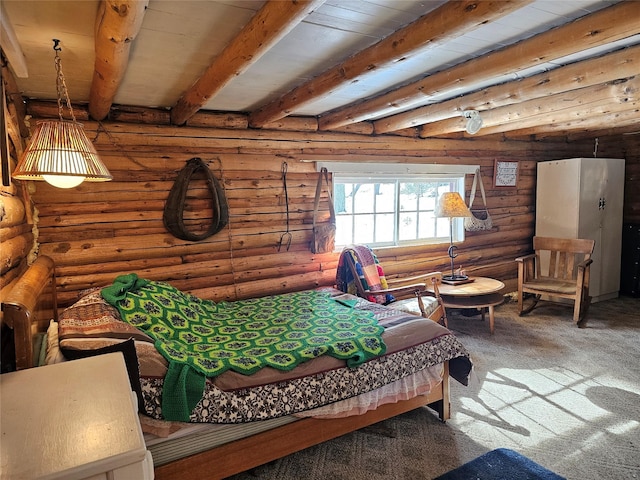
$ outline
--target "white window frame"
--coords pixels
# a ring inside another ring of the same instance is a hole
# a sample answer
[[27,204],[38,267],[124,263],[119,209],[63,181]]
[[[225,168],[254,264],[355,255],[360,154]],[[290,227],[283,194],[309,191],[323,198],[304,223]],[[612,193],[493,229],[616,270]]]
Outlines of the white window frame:
[[[336,180],[347,183],[357,183],[358,180],[370,182],[380,181],[380,182],[416,180],[416,181],[445,180],[458,181],[458,191],[465,199],[465,185],[464,178],[466,174],[474,174],[480,165],[415,164],[363,163],[331,162],[316,162],[317,171],[324,167],[332,173],[334,190],[334,195]],[[426,240],[422,239],[407,241],[398,241],[397,224],[394,242],[371,244],[377,246],[394,246],[424,243],[432,244],[449,243],[449,235]],[[453,219],[453,242],[460,242],[464,240],[463,219]],[[398,207],[396,206],[395,215],[398,216]],[[337,249],[345,245],[336,245]]]

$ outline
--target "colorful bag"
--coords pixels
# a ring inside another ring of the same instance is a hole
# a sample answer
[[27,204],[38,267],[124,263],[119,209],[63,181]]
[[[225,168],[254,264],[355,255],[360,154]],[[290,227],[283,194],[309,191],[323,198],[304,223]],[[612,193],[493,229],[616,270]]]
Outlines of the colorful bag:
[[[486,196],[479,168],[474,174],[474,178],[470,194],[469,207],[472,216],[464,218],[464,227],[466,231],[484,231],[492,229],[492,219],[487,209]],[[484,205],[484,208],[474,209],[472,207],[475,197],[478,182],[480,186],[480,190]]]

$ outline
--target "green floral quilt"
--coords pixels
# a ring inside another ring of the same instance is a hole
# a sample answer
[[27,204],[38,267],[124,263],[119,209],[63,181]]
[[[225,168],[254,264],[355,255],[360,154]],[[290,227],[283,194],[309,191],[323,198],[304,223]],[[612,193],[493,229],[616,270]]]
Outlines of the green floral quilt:
[[[134,274],[118,277],[113,285],[102,290],[102,296],[119,310],[122,319],[141,330],[154,339],[156,348],[170,362],[163,395],[163,413],[167,419],[185,421],[202,394],[205,377],[217,376],[227,370],[249,375],[266,366],[289,371],[299,364],[325,354],[345,360],[350,367],[355,367],[369,359],[385,353],[386,347],[381,337],[383,329],[376,321],[372,313],[352,309],[332,299],[330,294],[312,290],[239,301],[214,303],[180,291],[168,284],[140,279]],[[179,418],[168,418],[167,414],[173,417],[176,411]]]

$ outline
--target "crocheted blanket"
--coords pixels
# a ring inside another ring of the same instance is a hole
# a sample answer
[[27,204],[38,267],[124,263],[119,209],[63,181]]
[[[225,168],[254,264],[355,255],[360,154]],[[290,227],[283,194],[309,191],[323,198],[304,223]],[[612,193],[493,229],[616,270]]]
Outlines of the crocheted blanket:
[[371,313],[348,308],[333,300],[328,292],[306,291],[233,302],[214,303],[183,292],[166,283],[142,280],[131,274],[116,278],[113,285],[102,290],[102,298],[117,308],[123,320],[141,330],[154,339],[156,348],[169,361],[169,369],[163,387],[163,416],[169,420],[188,421],[191,412],[203,394],[205,377],[217,376],[228,369],[249,375],[266,366],[289,371],[299,364],[325,354],[346,360],[348,366],[355,367],[369,359],[385,353],[386,347],[381,337],[383,330]]
[[[388,288],[388,284],[382,267],[373,251],[367,245],[353,245],[344,249],[340,254],[336,277],[336,282],[337,288],[347,293],[357,295],[354,277],[348,262],[352,262],[355,266],[360,281],[365,290],[375,291]],[[368,295],[366,299],[372,302],[386,305],[394,300],[394,296],[390,294]]]

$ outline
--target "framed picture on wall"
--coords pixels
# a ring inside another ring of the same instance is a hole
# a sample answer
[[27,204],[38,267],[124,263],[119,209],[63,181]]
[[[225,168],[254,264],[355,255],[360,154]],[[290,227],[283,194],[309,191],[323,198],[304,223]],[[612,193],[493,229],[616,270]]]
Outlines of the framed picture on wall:
[[493,187],[499,187],[516,188],[519,174],[519,165],[518,161],[508,161],[494,160],[494,166]]

